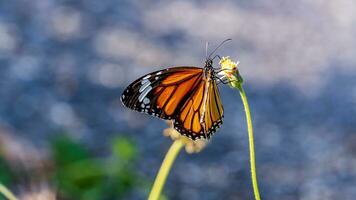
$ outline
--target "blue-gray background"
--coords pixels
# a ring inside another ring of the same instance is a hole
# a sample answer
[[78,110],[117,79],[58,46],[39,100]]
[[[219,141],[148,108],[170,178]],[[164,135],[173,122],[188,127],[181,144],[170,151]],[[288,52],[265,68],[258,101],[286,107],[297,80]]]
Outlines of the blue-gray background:
[[[356,116],[356,3],[350,0],[330,1],[303,0],[299,1],[242,1],[118,1],[86,0],[79,1],[31,0],[0,1],[0,116],[1,134],[16,138],[45,154],[48,140],[52,135],[64,131],[77,140],[88,145],[101,156],[105,156],[110,138],[117,134],[128,135],[138,145],[140,157],[137,169],[152,181],[171,142],[161,134],[166,125],[162,120],[128,110],[121,105],[119,97],[124,88],[138,77],[151,71],[177,65],[189,65],[202,66],[205,56],[205,42],[209,41],[212,47],[228,37],[234,40],[219,50],[219,54],[241,62],[239,69],[245,80],[245,88],[252,108],[259,184],[263,199],[305,200],[352,199],[356,196]],[[249,174],[248,141],[243,109],[238,92],[224,85],[219,88],[226,113],[223,126],[201,153],[192,155],[181,153],[168,178],[165,193],[169,199],[253,199],[253,194]],[[145,194],[131,194],[127,198],[144,198]]]

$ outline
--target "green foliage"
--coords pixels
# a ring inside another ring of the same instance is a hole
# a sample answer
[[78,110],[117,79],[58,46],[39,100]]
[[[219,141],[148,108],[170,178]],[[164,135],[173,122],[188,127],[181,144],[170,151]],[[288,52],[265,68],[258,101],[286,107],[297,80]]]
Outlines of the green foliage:
[[136,157],[137,153],[137,151],[132,141],[131,141],[126,138],[118,137],[119,138],[115,138],[112,143],[112,151],[113,155],[118,157],[119,159],[123,160],[130,161]]
[[11,184],[14,178],[14,177],[13,173],[8,165],[2,157],[0,157],[0,181],[2,184],[7,185]]
[[[7,186],[7,185],[11,185],[14,179],[14,174],[10,167],[6,162],[4,159],[5,158],[0,157],[0,183]],[[0,200],[5,200],[4,194],[0,194]]]
[[96,159],[83,145],[76,142],[67,137],[63,136],[52,141],[52,149],[56,168],[54,176],[54,179],[58,186],[59,190],[60,196],[66,199],[81,199],[85,200],[112,199],[123,198],[128,192],[136,188],[144,187],[144,184],[141,184],[142,177],[133,169],[134,161],[137,155],[137,149],[133,142],[126,138],[122,137],[114,138],[111,147],[111,155],[104,159]]
[[53,155],[57,165],[60,166],[64,166],[68,164],[70,164],[77,161],[89,159],[90,157],[89,153],[83,146],[78,143],[74,142],[73,140],[68,137],[64,136],[60,136],[55,138],[52,142],[52,149]]
[[[110,154],[104,158],[99,158],[94,156],[85,145],[81,144],[63,134],[53,139],[50,144],[54,166],[50,171],[43,171],[44,174],[51,177],[56,186],[56,192],[58,192],[58,199],[73,200],[86,200],[125,199],[125,196],[131,191],[146,191],[150,185],[135,169],[136,160],[138,152],[134,142],[125,137],[116,137],[111,140]],[[12,170],[8,165],[4,159],[0,156],[0,183],[9,186],[16,184],[16,178],[23,177],[20,171]],[[0,194],[0,200],[3,198]]]

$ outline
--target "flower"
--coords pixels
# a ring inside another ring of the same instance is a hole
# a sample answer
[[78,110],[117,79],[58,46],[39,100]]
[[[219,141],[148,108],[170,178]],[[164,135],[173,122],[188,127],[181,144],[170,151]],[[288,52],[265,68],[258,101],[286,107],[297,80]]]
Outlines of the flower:
[[169,126],[169,128],[168,128],[163,131],[163,135],[169,137],[173,140],[181,140],[184,144],[186,152],[190,154],[194,153],[198,153],[206,146],[207,142],[206,140],[196,140],[194,141],[185,136],[181,135],[173,126],[173,122],[171,121],[167,121],[167,123]]
[[221,68],[221,71],[217,74],[223,77],[221,77],[222,80],[227,79],[229,84],[231,87],[235,87],[241,84],[242,84],[243,80],[238,71],[237,66],[239,65],[239,61],[234,62],[228,57],[230,56],[225,56],[227,57],[222,57],[219,63]]
[[224,72],[222,74],[228,77],[234,76],[233,75],[233,74],[236,70],[237,72],[237,66],[239,65],[239,61],[235,62],[232,61],[229,57],[230,56],[225,56],[227,57],[222,57],[222,58],[219,63],[221,67],[222,71],[220,72]]

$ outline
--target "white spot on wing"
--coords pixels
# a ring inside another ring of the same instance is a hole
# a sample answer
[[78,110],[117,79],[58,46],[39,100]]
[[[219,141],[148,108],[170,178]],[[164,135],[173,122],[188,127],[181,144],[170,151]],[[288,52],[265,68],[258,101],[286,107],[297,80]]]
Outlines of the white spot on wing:
[[162,74],[162,71],[160,71],[155,74],[158,75]]
[[141,102],[143,101],[143,100],[152,89],[151,85],[150,87],[149,85],[148,88],[147,86],[141,94],[140,95],[138,99],[140,103]]
[[143,100],[143,103],[147,105],[148,103],[149,105],[150,101],[146,96]]
[[142,85],[139,90],[140,93],[144,91],[151,83],[149,80],[145,79],[146,80],[143,80],[141,84],[142,84]]
[[151,75],[148,75],[143,78],[143,79],[147,79],[151,77]]
[[151,82],[147,79],[142,79],[141,85],[142,84],[143,85],[147,83],[147,82]]

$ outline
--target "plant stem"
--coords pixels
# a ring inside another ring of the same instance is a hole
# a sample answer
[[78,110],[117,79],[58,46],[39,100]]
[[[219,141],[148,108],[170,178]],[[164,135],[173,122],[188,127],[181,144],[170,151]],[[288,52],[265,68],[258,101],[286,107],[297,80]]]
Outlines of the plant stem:
[[174,142],[171,146],[166,155],[164,159],[157,175],[154,183],[151,190],[148,200],[158,200],[162,191],[163,188],[168,175],[173,163],[181,149],[184,145],[183,141],[180,139],[178,139],[174,141]]
[[2,184],[0,182],[0,193],[8,199],[11,200],[17,200],[17,199],[13,193],[7,188]]
[[251,175],[254,193],[255,198],[256,200],[260,200],[260,196],[258,186],[256,172],[255,160],[254,143],[253,130],[251,117],[250,110],[247,98],[244,90],[242,86],[242,84],[238,84],[238,86],[237,86],[240,92],[241,98],[244,106],[247,122],[248,131],[249,143],[250,155],[250,159]]

